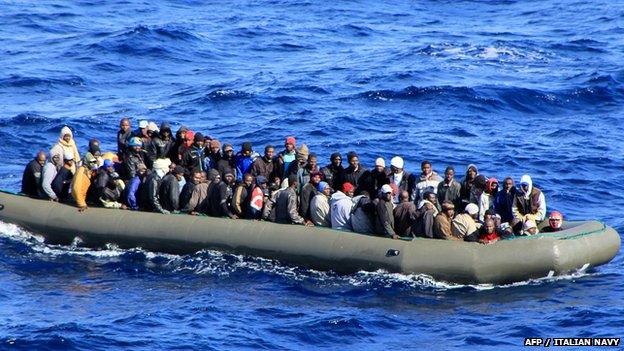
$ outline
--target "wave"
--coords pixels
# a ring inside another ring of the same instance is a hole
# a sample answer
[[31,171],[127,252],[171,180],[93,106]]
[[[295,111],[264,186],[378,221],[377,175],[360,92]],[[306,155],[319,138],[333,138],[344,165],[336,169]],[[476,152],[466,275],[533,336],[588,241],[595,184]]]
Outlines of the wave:
[[490,61],[496,61],[502,63],[516,62],[518,61],[527,62],[549,62],[551,54],[544,51],[532,48],[539,46],[527,41],[518,42],[498,41],[488,45],[483,45],[467,43],[450,43],[430,44],[403,52],[400,56],[407,57],[415,55],[420,55],[458,60],[465,60],[472,59]]
[[242,100],[252,98],[253,94],[242,91],[229,89],[216,89],[201,97],[195,99],[191,102],[198,103],[206,103],[221,102],[238,100]]
[[78,76],[72,75],[64,77],[50,78],[44,78],[28,76],[24,76],[13,74],[6,78],[0,79],[0,88],[22,88],[45,87],[65,87],[84,86],[85,83],[84,79]]
[[3,250],[13,250],[19,255],[46,261],[67,258],[87,258],[115,271],[123,271],[131,273],[142,272],[149,274],[174,274],[206,275],[218,277],[235,277],[242,274],[246,276],[267,275],[296,282],[312,282],[312,286],[298,284],[297,288],[309,294],[331,295],[338,291],[346,290],[354,294],[366,291],[382,289],[405,291],[419,290],[434,291],[466,290],[481,291],[503,288],[504,289],[530,285],[541,285],[563,280],[573,280],[594,274],[587,272],[587,266],[565,275],[555,276],[551,274],[545,277],[505,285],[483,284],[459,284],[436,280],[430,276],[422,274],[411,274],[391,273],[381,270],[372,272],[362,271],[349,275],[342,275],[332,272],[320,271],[284,264],[277,260],[227,253],[211,250],[202,250],[190,255],[176,255],[146,251],[140,248],[128,249],[121,249],[115,245],[109,244],[100,249],[81,247],[81,241],[77,238],[70,246],[52,245],[45,244],[43,237],[29,232],[16,225],[0,222],[0,237],[11,240],[7,245],[3,245]]

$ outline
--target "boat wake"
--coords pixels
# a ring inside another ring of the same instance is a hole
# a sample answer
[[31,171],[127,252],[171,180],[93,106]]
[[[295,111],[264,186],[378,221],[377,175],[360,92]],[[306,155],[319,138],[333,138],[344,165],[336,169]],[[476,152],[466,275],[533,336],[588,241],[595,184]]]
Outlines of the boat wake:
[[486,291],[494,289],[505,289],[523,286],[541,285],[563,280],[573,280],[597,274],[587,272],[586,266],[574,272],[556,276],[552,274],[545,277],[505,285],[485,284],[459,284],[436,280],[430,276],[422,274],[411,274],[391,273],[381,270],[372,272],[362,271],[348,275],[341,275],[333,272],[319,271],[285,264],[277,260],[222,252],[213,250],[202,250],[190,255],[178,255],[147,251],[140,248],[122,249],[113,244],[107,244],[104,248],[98,249],[82,247],[80,238],[75,238],[71,245],[50,245],[45,243],[43,237],[32,233],[16,225],[0,222],[0,238],[7,239],[2,251],[9,250],[11,246],[22,246],[20,252],[36,260],[53,261],[57,259],[87,259],[92,263],[106,265],[121,265],[125,270],[131,266],[131,271],[149,274],[168,274],[177,275],[184,274],[225,278],[242,275],[270,275],[278,279],[314,285],[325,290],[357,289],[362,290],[397,289],[402,291],[421,290],[430,291],[463,290]]

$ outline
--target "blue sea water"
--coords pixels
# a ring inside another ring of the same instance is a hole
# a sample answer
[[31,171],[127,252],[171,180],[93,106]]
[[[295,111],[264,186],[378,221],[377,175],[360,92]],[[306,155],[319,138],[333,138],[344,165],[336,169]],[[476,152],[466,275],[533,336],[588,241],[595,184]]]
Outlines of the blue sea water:
[[[624,3],[620,1],[338,1],[144,1],[124,0],[40,1],[0,0],[0,189],[18,190],[22,169],[38,149],[49,149],[64,124],[70,125],[83,152],[90,138],[99,137],[105,148],[113,151],[118,120],[124,116],[171,122],[175,130],[182,124],[236,145],[251,140],[259,151],[267,143],[280,145],[286,135],[294,135],[325,161],[331,152],[357,150],[365,166],[378,157],[404,156],[408,170],[417,171],[421,160],[430,159],[438,172],[453,164],[462,174],[468,163],[476,163],[483,174],[500,177],[530,174],[545,193],[549,208],[561,210],[568,219],[600,219],[624,234],[624,36]],[[311,270],[264,259],[205,251],[183,256],[115,248],[97,251],[74,246],[49,246],[37,234],[0,222],[0,349],[108,350],[207,349],[521,349],[525,337],[624,337],[624,262],[621,253],[608,265],[570,275],[503,286],[460,286],[423,277],[363,271],[349,276]]]

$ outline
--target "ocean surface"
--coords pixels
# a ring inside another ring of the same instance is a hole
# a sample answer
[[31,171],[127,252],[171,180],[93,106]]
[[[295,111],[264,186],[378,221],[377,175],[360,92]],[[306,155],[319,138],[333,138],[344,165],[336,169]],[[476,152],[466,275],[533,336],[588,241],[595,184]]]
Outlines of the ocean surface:
[[[83,153],[90,138],[100,138],[105,149],[113,150],[120,117],[170,122],[175,131],[181,124],[237,145],[250,140],[259,152],[267,144],[282,145],[285,136],[294,135],[326,163],[331,152],[357,150],[364,165],[371,166],[376,157],[404,156],[407,170],[418,171],[421,160],[428,159],[439,172],[451,164],[463,175],[467,164],[476,163],[483,174],[497,177],[530,175],[545,194],[549,208],[561,211],[567,219],[599,219],[624,234],[624,1],[576,1],[274,1],[24,1],[0,0],[0,189],[19,191],[22,169],[39,149],[48,150],[64,124],[71,126]],[[43,244],[40,235],[0,222],[0,349],[40,350],[297,349],[393,350],[500,349],[523,348],[524,337],[624,337],[624,260],[621,253],[608,265],[563,276],[500,286],[462,286],[434,280],[425,276],[361,272],[347,276],[315,271],[270,260],[206,251],[184,256],[111,247],[97,251],[75,246],[54,246]]]

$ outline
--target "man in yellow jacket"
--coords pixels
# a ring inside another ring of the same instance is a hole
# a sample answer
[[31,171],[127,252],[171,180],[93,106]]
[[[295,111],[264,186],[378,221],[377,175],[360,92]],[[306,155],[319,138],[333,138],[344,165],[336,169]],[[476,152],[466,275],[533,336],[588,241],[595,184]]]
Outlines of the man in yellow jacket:
[[91,185],[91,180],[94,176],[95,172],[98,169],[92,170],[83,165],[77,169],[75,176],[73,178],[71,185],[71,194],[77,205],[78,211],[82,212],[87,209],[87,205],[86,201],[88,190]]

